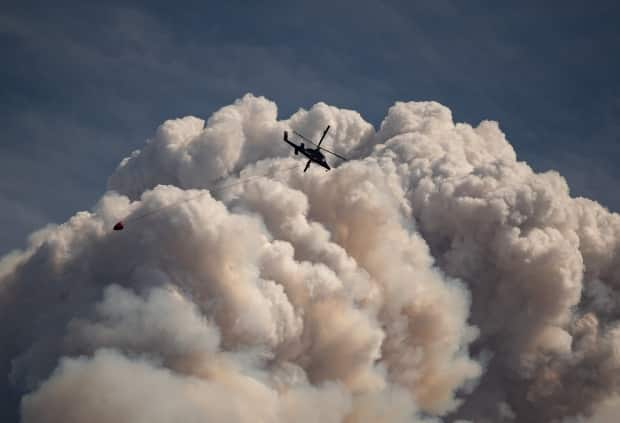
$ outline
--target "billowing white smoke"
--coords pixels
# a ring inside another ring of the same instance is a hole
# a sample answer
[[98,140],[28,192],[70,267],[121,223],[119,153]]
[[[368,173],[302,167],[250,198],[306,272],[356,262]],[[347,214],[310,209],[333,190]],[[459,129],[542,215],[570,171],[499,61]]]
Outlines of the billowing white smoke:
[[[312,421],[343,422],[469,420],[477,421],[583,421],[601,401],[620,392],[620,308],[618,304],[620,217],[585,199],[571,199],[565,181],[555,172],[537,174],[520,161],[495,122],[483,122],[477,127],[453,123],[449,109],[433,102],[396,103],[377,132],[356,113],[320,104],[278,122],[276,104],[249,94],[205,121],[192,117],[165,122],[143,149],[124,159],[109,181],[109,191],[91,213],[80,212],[63,225],[47,228],[32,236],[30,249],[0,260],[0,336],[5,347],[0,353],[0,370],[10,375],[10,392],[22,392],[21,413],[24,422]],[[327,124],[333,126],[325,146],[353,159],[326,173],[317,166],[302,174],[303,165],[281,141],[283,131],[294,129],[316,139]],[[113,223],[127,217],[125,231],[111,232]]]

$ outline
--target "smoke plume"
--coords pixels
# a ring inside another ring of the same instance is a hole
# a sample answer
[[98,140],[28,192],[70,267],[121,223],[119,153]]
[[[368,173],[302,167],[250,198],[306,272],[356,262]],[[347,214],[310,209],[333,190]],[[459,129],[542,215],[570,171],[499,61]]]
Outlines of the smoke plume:
[[[108,180],[108,191],[90,212],[78,212],[64,224],[46,227],[31,236],[28,250],[11,253],[0,260],[0,369],[6,377],[0,390],[13,396],[23,422],[319,422],[562,422],[611,421],[620,391],[620,229],[620,216],[585,198],[571,198],[566,182],[557,172],[536,173],[518,158],[496,122],[484,121],[475,127],[453,122],[450,110],[436,102],[399,102],[390,108],[378,131],[356,112],[319,104],[278,121],[276,104],[264,98],[248,95],[213,114],[206,122],[193,116],[164,122],[142,149],[125,158]],[[324,146],[351,159],[344,163],[330,156],[331,172],[314,165],[303,174],[304,163],[281,139],[285,129],[317,139],[328,124],[332,126]],[[118,220],[126,221],[124,231],[110,231]]]

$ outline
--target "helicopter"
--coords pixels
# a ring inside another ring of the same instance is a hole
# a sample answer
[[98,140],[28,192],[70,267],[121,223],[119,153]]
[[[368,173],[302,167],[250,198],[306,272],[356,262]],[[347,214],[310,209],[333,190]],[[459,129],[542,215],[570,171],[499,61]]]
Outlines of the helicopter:
[[346,158],[323,147],[320,146],[330,128],[329,124],[324,131],[318,143],[315,143],[309,139],[295,131],[293,133],[306,141],[316,146],[316,148],[306,148],[303,142],[299,145],[297,145],[288,139],[288,132],[284,130],[284,141],[293,147],[296,155],[300,153],[307,157],[309,159],[305,166],[304,171],[305,173],[307,171],[311,163],[315,163],[323,167],[328,171],[331,169],[324,155],[321,150],[325,151],[347,162]]

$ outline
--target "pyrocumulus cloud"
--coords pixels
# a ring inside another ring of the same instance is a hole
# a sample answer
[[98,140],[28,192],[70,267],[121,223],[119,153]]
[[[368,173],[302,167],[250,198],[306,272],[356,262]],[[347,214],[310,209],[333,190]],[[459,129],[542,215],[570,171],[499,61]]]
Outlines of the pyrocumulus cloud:
[[[275,103],[249,94],[204,120],[191,116],[163,123],[142,149],[124,159],[108,180],[108,190],[91,212],[79,212],[63,225],[46,227],[31,236],[28,250],[13,252],[0,260],[0,369],[6,377],[0,392],[17,394],[23,422],[326,422],[428,422],[451,421],[500,422],[612,422],[620,387],[620,304],[616,291],[620,281],[620,216],[587,199],[570,197],[566,181],[556,172],[537,173],[520,161],[496,122],[484,121],[477,126],[454,122],[449,109],[435,102],[395,103],[377,130],[356,112],[319,104],[279,121]],[[281,140],[284,129],[317,138],[327,124],[332,126],[324,145],[352,160],[342,163],[329,156],[335,168],[327,172],[315,165],[305,174],[302,163]],[[110,231],[116,220],[127,221],[124,231]]]

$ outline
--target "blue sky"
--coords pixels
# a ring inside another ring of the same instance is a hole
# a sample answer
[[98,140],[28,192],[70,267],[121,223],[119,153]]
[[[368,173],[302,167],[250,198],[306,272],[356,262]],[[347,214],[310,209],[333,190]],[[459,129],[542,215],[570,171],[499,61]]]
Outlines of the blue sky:
[[191,114],[206,118],[215,110],[248,92],[267,96],[278,104],[281,118],[319,101],[358,111],[376,127],[396,100],[436,100],[450,107],[456,120],[476,124],[483,119],[497,120],[521,158],[538,170],[557,169],[567,178],[573,194],[591,197],[616,211],[620,210],[620,197],[616,194],[620,173],[616,164],[620,151],[620,32],[620,7],[617,2],[555,1],[393,1],[344,1],[333,2],[183,2],[57,2],[51,3],[5,2],[0,9],[0,128],[0,232],[0,254],[23,246],[28,233],[48,222],[61,222],[78,210],[89,209],[105,189],[106,179],[120,160],[142,144],[163,120]]

